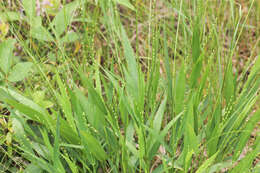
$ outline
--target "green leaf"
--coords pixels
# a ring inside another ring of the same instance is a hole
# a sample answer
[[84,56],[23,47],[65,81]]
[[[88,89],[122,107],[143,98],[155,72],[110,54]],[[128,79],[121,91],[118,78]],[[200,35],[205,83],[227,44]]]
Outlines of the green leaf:
[[[31,145],[35,152],[37,152],[38,155],[44,158],[45,158],[45,159],[50,157],[50,150],[47,150],[49,149],[45,146],[47,145],[43,145],[39,143],[33,141],[32,140]],[[38,135],[36,134],[35,134],[33,135]]]
[[143,158],[146,152],[145,141],[143,132],[141,128],[136,128],[136,132],[138,137],[139,151],[138,149],[139,154],[139,157],[142,158]]
[[12,64],[12,55],[14,47],[15,41],[14,39],[8,39],[6,40],[1,43],[0,44],[0,67],[2,71],[6,74],[8,73]]
[[[147,140],[146,143],[148,150],[147,148],[147,152],[149,156],[149,157],[153,158],[153,157],[157,152],[160,145],[158,144],[162,144],[165,147],[164,139],[167,134],[172,127],[179,119],[182,116],[183,112],[182,112],[178,115],[167,124],[161,132],[158,132],[153,129],[150,129],[150,128],[146,126],[144,127],[150,131],[150,135]],[[135,132],[132,132],[132,139],[134,135],[133,133]]]
[[121,30],[122,41],[124,52],[124,53],[127,63],[128,70],[132,78],[134,78],[134,81],[136,85],[138,82],[138,72],[136,60],[133,49],[132,48],[128,38],[125,30],[122,25]]
[[89,79],[85,77],[83,73],[80,73],[80,76],[83,83],[85,87],[87,87],[89,95],[90,100],[93,105],[96,105],[99,109],[101,111],[105,114],[107,114],[107,111],[106,106],[105,106],[101,96],[99,94],[95,89],[92,84],[89,80]]
[[38,104],[42,107],[46,109],[52,107],[53,107],[54,103],[50,101],[44,100],[42,102],[41,100]]
[[192,71],[190,79],[191,83],[191,87],[193,87],[197,86],[199,82],[198,81],[198,80],[200,76],[202,67],[202,63],[203,55],[202,55],[198,57],[196,63],[195,61],[192,69]]
[[233,161],[237,160],[243,150],[243,149],[247,143],[250,136],[254,129],[254,128],[256,125],[260,120],[260,111],[258,111],[250,118],[245,127],[241,133],[239,139],[239,141],[236,147],[234,152]]
[[41,26],[33,27],[31,28],[30,33],[32,37],[41,41],[53,41],[53,37],[52,36],[48,31],[48,30],[44,28],[44,27],[40,25]]
[[24,173],[33,173],[37,172],[38,173],[42,173],[43,171],[41,168],[33,164],[29,164],[28,166],[27,164],[25,171],[24,169]]
[[[105,115],[102,111],[97,105],[94,101],[94,100],[90,98],[86,98],[82,92],[78,89],[76,87],[75,92],[76,96],[79,101],[80,101],[80,105],[81,105],[84,111],[84,113],[83,113],[87,118],[89,122],[93,127],[101,132],[104,127],[105,123]],[[91,92],[90,90],[89,93]],[[76,115],[79,116],[81,115]]]
[[15,21],[20,20],[20,16],[19,13],[11,11],[5,11],[4,13],[0,13],[0,20],[7,21]]
[[12,127],[13,131],[16,136],[20,136],[20,137],[24,135],[25,135],[24,129],[22,125],[18,119],[16,118],[12,118]]
[[185,137],[187,138],[188,144],[186,145],[189,149],[190,150],[192,149],[195,153],[196,154],[200,153],[199,152],[199,143],[196,135],[193,128],[191,127],[193,126],[188,125],[187,129],[186,130]]
[[165,97],[160,106],[155,116],[153,123],[153,127],[157,132],[158,134],[160,131],[162,122],[165,109],[167,100],[167,97]]
[[226,161],[228,162],[223,162],[217,163],[209,167],[208,170],[209,173],[215,173],[220,171],[225,168],[229,169],[233,164],[232,161]]
[[45,114],[45,110],[38,105],[34,103],[34,102],[29,99],[25,97],[13,90],[4,88],[5,87],[0,87],[0,95],[2,100],[9,99],[7,100],[12,100],[14,99],[26,106],[27,106],[32,109],[40,113],[41,114]]
[[208,123],[208,128],[206,130],[206,134],[208,139],[206,140],[208,141],[207,145],[208,155],[211,156],[217,151],[217,147],[219,139],[223,130],[223,128],[221,124],[220,123],[220,119],[222,114],[221,110],[221,106],[222,105],[218,104],[213,113],[213,117],[211,121],[211,122]]
[[216,153],[204,162],[199,168],[196,172],[196,173],[200,173],[207,172],[207,168],[213,163],[215,159],[218,154],[218,152]]
[[37,91],[32,94],[32,97],[35,102],[36,103],[42,107],[46,109],[47,108],[49,108],[53,106],[53,103],[51,101],[45,100],[45,91],[43,90],[41,91]]
[[252,173],[259,173],[260,171],[260,162],[258,162],[258,164],[253,168]]
[[115,2],[124,6],[132,10],[135,10],[134,6],[127,0],[114,0]]
[[250,87],[250,83],[251,84],[253,80],[260,71],[260,54],[256,59],[256,61],[252,68],[248,77],[248,80],[246,82],[244,87],[243,88],[243,92],[247,92],[248,91],[248,87]]
[[192,57],[193,63],[196,63],[198,58],[199,58],[200,54],[200,27],[198,18],[197,21],[193,29],[192,42]]
[[17,82],[22,80],[27,77],[30,70],[33,64],[30,62],[23,62],[16,64],[12,69],[8,77],[8,80],[11,82]]
[[139,94],[139,75],[136,60],[134,53],[124,28],[122,25],[121,30],[122,42],[124,53],[127,63],[127,72],[125,72],[126,82],[127,80],[128,92],[130,93],[134,96],[136,100],[138,100]]
[[[87,129],[87,122],[85,112],[84,113],[83,109],[86,109],[87,104],[84,95],[82,95],[82,92],[77,88],[75,88],[75,92],[68,88],[70,98],[71,102],[71,107],[74,113],[74,117],[75,123],[78,129],[84,131]],[[81,103],[83,101],[85,103]],[[82,99],[82,101],[80,100]]]
[[32,96],[34,101],[37,103],[38,103],[45,99],[45,91],[41,90],[42,91],[38,91],[34,92]]
[[[1,72],[0,75],[0,83],[2,79],[3,81],[4,77],[2,73]],[[1,86],[1,82],[0,84]]]
[[60,116],[58,115],[57,114],[58,118],[57,116],[56,128],[56,132],[54,141],[53,154],[53,165],[55,170],[57,170],[57,172],[65,172],[65,171],[61,163],[59,158],[60,156]]
[[31,21],[36,15],[36,0],[22,0],[22,4],[26,13],[26,14],[29,18],[30,24],[31,26]]
[[77,161],[71,161],[68,155],[68,154],[65,155],[67,156],[63,155],[62,156],[66,161],[69,166],[70,170],[71,168],[72,173],[78,173],[79,172],[78,169],[79,169],[75,162]]
[[185,173],[188,172],[192,159],[192,157],[194,153],[194,152],[195,151],[192,150],[188,151],[188,152],[185,157],[184,164],[184,169],[185,171],[184,170]]
[[60,36],[67,28],[72,21],[73,17],[73,12],[78,8],[80,4],[79,1],[75,1],[65,5],[59,12],[55,17],[52,23],[52,24],[55,28],[55,30],[58,36]]
[[58,102],[60,105],[63,111],[65,117],[71,127],[75,132],[76,130],[76,128],[74,119],[72,110],[71,105],[70,99],[67,93],[67,88],[63,83],[58,73],[56,73],[56,80],[61,94],[57,93],[56,95],[57,95]]
[[[52,111],[52,116],[46,111],[38,105],[23,96],[12,90],[4,88],[5,87],[0,87],[0,100],[8,104],[13,106],[14,108],[28,117],[28,118],[44,125],[49,129],[53,131],[55,131],[54,126],[55,126],[55,122],[54,118],[56,114],[57,117],[57,113],[53,110]],[[80,140],[76,133],[73,130],[69,125],[67,121],[61,118],[60,121],[60,131],[61,137],[66,139],[68,141],[73,144],[79,144]]]
[[95,137],[94,137],[90,134],[84,131],[79,132],[81,133],[83,139],[83,143],[86,145],[86,149],[92,153],[98,160],[103,161],[107,158],[107,157],[106,153],[100,144]]
[[227,69],[225,75],[224,92],[225,93],[223,93],[225,97],[227,105],[232,102],[234,95],[235,88],[234,83],[234,79],[233,75],[232,64],[231,59],[227,67]]
[[177,77],[175,86],[174,91],[175,89],[174,93],[175,97],[175,109],[176,115],[180,113],[183,109],[184,100],[186,84],[185,79],[185,75],[186,75],[184,70],[185,66],[184,67],[184,62],[182,62],[182,66],[180,71],[179,72]]
[[172,99],[173,101],[172,96],[173,96],[172,89],[173,91],[172,82],[173,84],[172,79],[171,62],[169,57],[167,41],[167,37],[166,26],[164,23],[163,27],[164,43],[163,45],[164,49],[164,64],[166,72],[167,80],[168,97],[170,104],[172,104]]
[[240,161],[230,172],[232,173],[245,172],[249,172],[249,170],[252,166],[252,164],[255,158],[259,155],[260,149],[260,136],[257,136],[256,141],[255,139],[253,150],[247,153],[247,155],[241,160]]
[[73,42],[79,39],[79,37],[78,33],[71,31],[73,32],[68,32],[65,36],[61,38],[61,42],[64,43],[68,43]]
[[33,18],[31,22],[32,26],[30,27],[35,28],[43,26],[42,25],[42,20],[41,16],[37,16]]

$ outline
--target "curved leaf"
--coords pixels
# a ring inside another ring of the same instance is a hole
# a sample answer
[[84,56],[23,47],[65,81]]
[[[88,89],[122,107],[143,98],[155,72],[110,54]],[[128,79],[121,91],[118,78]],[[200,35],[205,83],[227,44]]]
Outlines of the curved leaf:
[[21,62],[23,63],[19,63],[14,66],[8,77],[8,80],[11,82],[17,82],[22,80],[27,77],[30,70],[33,64],[30,62]]

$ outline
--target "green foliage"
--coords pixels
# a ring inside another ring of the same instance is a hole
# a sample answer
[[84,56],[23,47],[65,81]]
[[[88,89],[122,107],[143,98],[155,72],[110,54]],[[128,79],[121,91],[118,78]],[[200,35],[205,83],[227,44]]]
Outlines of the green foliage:
[[54,26],[56,34],[59,36],[64,32],[72,21],[73,15],[73,13],[80,4],[79,1],[75,1],[65,5],[57,14],[53,20],[51,24],[52,25]]
[[117,3],[122,5],[132,10],[135,10],[134,6],[127,0],[112,0],[115,1]]
[[13,39],[9,39],[0,43],[0,65],[2,76],[5,76],[8,81],[11,82],[17,82],[22,80],[27,77],[30,70],[33,64],[30,62],[20,62],[16,64],[13,66],[14,57],[13,56],[13,51],[15,47],[15,40]]
[[11,69],[13,70],[9,73],[8,80],[11,82],[16,82],[21,80],[25,78],[26,77],[27,77],[29,71],[33,64],[29,62],[22,62],[24,63],[20,62],[22,63],[18,63]]
[[[260,142],[259,134],[256,130],[260,119],[259,103],[260,81],[260,61],[258,41],[248,40],[252,48],[243,67],[239,67],[235,60],[242,57],[239,50],[247,33],[253,28],[255,34],[259,37],[258,26],[252,26],[259,17],[253,13],[260,5],[251,0],[244,15],[233,1],[150,1],[109,0],[91,1],[80,0],[72,1],[48,1],[22,0],[20,4],[1,3],[0,17],[5,23],[5,32],[0,44],[0,159],[0,172],[70,172],[74,173],[89,172],[150,172],[154,173],[165,172],[188,173],[219,172],[225,169],[233,173],[240,172],[258,172],[259,164],[255,163],[259,154]],[[24,9],[25,13],[18,13],[13,9]]]
[[0,44],[0,65],[2,72],[6,75],[7,75],[11,67],[12,63],[13,56],[13,52],[15,41],[14,39],[9,39],[5,41]]

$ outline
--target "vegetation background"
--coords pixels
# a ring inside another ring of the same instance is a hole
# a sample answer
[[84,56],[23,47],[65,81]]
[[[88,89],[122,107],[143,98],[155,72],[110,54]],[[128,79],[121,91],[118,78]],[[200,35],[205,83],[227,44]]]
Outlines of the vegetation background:
[[228,172],[235,173],[260,172],[260,108],[259,100],[260,82],[260,0],[255,0],[0,0],[0,172],[23,172],[27,173],[44,172],[143,172],[147,173],[174,172],[194,172],[201,173]]

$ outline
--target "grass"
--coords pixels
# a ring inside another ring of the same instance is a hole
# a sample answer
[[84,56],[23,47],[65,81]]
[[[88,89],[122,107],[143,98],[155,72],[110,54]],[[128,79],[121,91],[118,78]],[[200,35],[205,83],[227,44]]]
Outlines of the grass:
[[1,1],[0,6],[0,126],[0,172],[69,172],[73,173],[88,172],[194,172],[198,173],[207,172],[260,172],[259,160],[260,146],[259,126],[260,118],[259,101],[260,81],[259,34],[260,2],[255,0],[243,1],[213,1],[191,0],[187,1],[153,0],[146,1],[134,0],[120,0],[106,1],[82,0],[66,1],[52,0],[47,1],[23,0],[19,1]]

